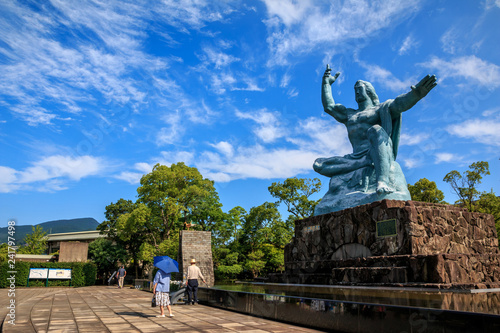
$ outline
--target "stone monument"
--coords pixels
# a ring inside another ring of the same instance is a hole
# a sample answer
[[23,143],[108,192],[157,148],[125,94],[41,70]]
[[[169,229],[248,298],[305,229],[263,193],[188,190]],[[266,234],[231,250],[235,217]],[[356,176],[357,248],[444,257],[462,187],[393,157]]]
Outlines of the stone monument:
[[274,279],[289,283],[314,284],[379,285],[463,289],[500,287],[500,252],[494,218],[490,214],[473,213],[456,206],[412,201],[408,191],[406,181],[396,158],[401,126],[401,114],[414,105],[436,86],[436,76],[427,75],[407,93],[399,96],[395,99],[380,103],[371,83],[359,80],[355,86],[356,99],[359,109],[355,110],[334,102],[331,92],[331,85],[340,74],[331,75],[328,64],[322,82],[322,100],[325,111],[347,127],[349,139],[353,147],[353,153],[340,157],[318,158],[314,163],[314,170],[331,178],[328,192],[315,209],[315,216],[295,221],[295,234],[292,242],[285,246],[285,274]]
[[285,248],[285,282],[311,284],[383,285],[402,286],[452,288],[500,288],[500,253],[494,218],[488,214],[469,212],[464,208],[441,204],[436,204],[412,201],[383,200],[335,212],[296,221],[294,238]]
[[397,155],[400,136],[402,113],[408,110],[429,93],[436,85],[436,76],[427,75],[407,93],[390,100],[380,103],[374,88],[370,83],[362,80],[357,81],[354,87],[358,109],[348,108],[341,104],[336,104],[332,96],[331,86],[341,74],[337,72],[333,77],[328,64],[322,80],[322,100],[324,111],[346,126],[349,140],[353,148],[353,153],[342,157],[338,156],[317,159],[314,163],[313,167],[315,171],[325,176],[330,177],[329,190],[317,206],[314,215],[319,215],[344,209],[384,199],[401,200],[411,200],[405,178],[399,165],[395,160]]
[[182,280],[185,281],[185,276],[191,260],[196,258],[197,264],[205,278],[208,286],[213,286],[215,281],[214,278],[213,263],[211,241],[211,231],[182,230],[180,233],[178,261],[179,265],[179,274],[182,275]]

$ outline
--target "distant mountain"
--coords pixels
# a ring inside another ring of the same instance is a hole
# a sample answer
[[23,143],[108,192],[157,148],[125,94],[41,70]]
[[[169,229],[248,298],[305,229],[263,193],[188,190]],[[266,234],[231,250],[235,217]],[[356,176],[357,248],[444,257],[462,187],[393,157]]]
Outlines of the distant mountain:
[[[50,221],[38,224],[37,225],[41,226],[47,234],[56,233],[76,232],[81,231],[88,231],[95,230],[99,224],[94,218],[76,218],[78,219],[60,220]],[[21,245],[22,241],[26,235],[32,233],[32,225],[15,225],[15,233],[16,245]],[[0,243],[5,243],[8,239],[8,227],[0,228]]]

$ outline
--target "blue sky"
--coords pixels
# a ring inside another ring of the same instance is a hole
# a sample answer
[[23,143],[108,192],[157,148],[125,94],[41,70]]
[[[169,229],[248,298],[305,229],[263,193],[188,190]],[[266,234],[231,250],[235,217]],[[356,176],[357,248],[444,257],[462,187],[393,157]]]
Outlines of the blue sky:
[[316,158],[351,153],[345,127],[323,112],[320,96],[321,78],[327,63],[342,74],[332,87],[335,101],[356,109],[353,86],[359,78],[372,82],[382,102],[406,92],[428,73],[438,75],[438,87],[404,115],[398,159],[410,184],[424,177],[436,182],[450,203],[457,199],[442,180],[450,170],[464,171],[470,163],[481,160],[490,162],[491,175],[486,177],[480,189],[500,193],[500,40],[500,1],[424,1],[287,1],[207,1],[203,0],[153,1],[0,1],[0,222],[15,218],[19,224],[34,224],[56,219],[91,217],[103,221],[105,206],[122,198],[135,200],[140,177],[158,163],[167,165],[181,161],[198,168],[204,177],[214,180],[225,212],[238,205],[248,209],[271,199],[266,188],[273,182],[296,176],[320,178],[324,184],[320,197],[327,191],[328,178],[315,174],[311,165]]

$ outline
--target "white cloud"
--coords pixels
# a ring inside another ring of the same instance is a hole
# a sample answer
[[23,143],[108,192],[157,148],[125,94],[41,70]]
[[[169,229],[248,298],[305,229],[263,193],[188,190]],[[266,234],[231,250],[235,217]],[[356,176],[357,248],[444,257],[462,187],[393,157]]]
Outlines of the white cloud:
[[9,167],[0,166],[0,193],[8,193],[14,191],[19,188],[19,186],[16,182],[17,178],[17,174],[18,172],[16,170]]
[[288,87],[289,83],[291,79],[291,76],[287,73],[285,73],[282,78],[280,83],[280,87],[284,88]]
[[482,116],[487,117],[494,116],[498,114],[500,117],[500,106],[490,109],[486,110],[482,112]]
[[447,162],[456,161],[455,156],[454,154],[450,153],[438,153],[436,154],[435,155],[436,159],[435,163]]
[[426,140],[431,136],[427,133],[411,134],[402,133],[400,137],[400,145],[417,145]]
[[[274,56],[270,64],[286,64],[289,56],[307,52],[320,47],[323,52],[324,45],[334,45],[338,49],[355,48],[359,46],[359,40],[368,39],[383,29],[392,26],[417,10],[419,5],[419,1],[377,1],[375,5],[370,1],[290,1],[264,0],[268,11],[269,19],[265,21],[270,33],[267,41]],[[354,45],[349,45],[352,41]]]
[[130,184],[139,184],[140,182],[141,177],[144,175],[143,173],[127,171],[125,171],[113,177],[115,178],[129,183]]
[[102,161],[98,158],[86,155],[86,156],[73,157],[69,156],[56,155],[44,158],[25,170],[20,172],[18,182],[21,183],[30,183],[38,181],[44,181],[57,178],[68,178],[72,180],[77,181],[85,177],[95,175],[101,172],[104,166]]
[[166,114],[163,119],[169,126],[167,127],[162,127],[156,134],[156,144],[159,146],[167,145],[171,144],[175,144],[181,140],[182,135],[185,131],[184,125],[183,127],[182,122],[181,113],[177,110]]
[[307,12],[312,8],[313,2],[310,0],[295,1],[291,0],[264,0],[270,17],[274,16],[279,17],[282,22],[287,26],[291,26],[293,24],[301,22]]
[[500,122],[497,120],[489,120],[473,119],[462,123],[449,126],[445,129],[451,134],[460,137],[473,139],[478,142],[488,145],[496,146],[500,146]]
[[299,92],[294,88],[287,90],[287,95],[291,98],[297,97],[299,94]]
[[17,190],[30,189],[34,189],[38,191],[56,191],[66,189],[66,184],[70,181],[78,181],[84,178],[101,174],[106,169],[106,165],[102,159],[88,155],[75,157],[59,155],[53,155],[40,160],[23,170],[16,170],[8,167],[0,166],[0,192],[11,192]]
[[459,41],[461,37],[456,28],[453,27],[449,29],[442,35],[440,40],[444,51],[451,54],[455,54],[458,48],[458,44],[457,41]]
[[347,154],[352,153],[352,147],[347,136],[347,131],[344,125],[338,123],[332,118],[321,119],[319,118],[311,117],[299,122],[298,126],[295,132],[305,134],[305,136],[288,136],[287,139],[290,142],[295,144],[305,150],[313,151],[317,153],[318,157],[323,156],[333,156],[338,155],[342,156]]
[[496,7],[500,8],[500,0],[487,0],[483,3],[486,10],[490,10],[492,8]]
[[406,168],[410,169],[415,168],[421,165],[422,161],[419,159],[411,158],[407,158],[402,160]]
[[[5,45],[0,51],[6,61],[0,64],[0,89],[5,97],[4,106],[30,125],[49,125],[56,120],[65,121],[69,118],[61,113],[79,113],[89,109],[88,102],[105,110],[110,105],[116,109],[125,105],[135,111],[144,109],[144,105],[160,105],[171,110],[177,109],[196,120],[202,119],[202,112],[191,112],[193,103],[185,103],[193,98],[177,85],[167,70],[172,62],[178,62],[178,57],[159,57],[145,52],[144,43],[152,32],[163,31],[166,24],[186,33],[204,28],[207,23],[222,20],[234,11],[229,3],[213,3],[209,1],[166,1],[151,3],[128,1],[82,2],[72,3],[56,0],[49,6],[39,6],[35,12],[30,6],[12,2],[0,2],[0,41]],[[218,67],[236,60],[224,54],[210,54]],[[68,39],[59,39],[60,31],[67,32]],[[228,43],[218,43],[222,47],[228,47]],[[55,106],[46,110],[47,103]]]
[[244,113],[237,110],[235,115],[241,119],[251,119],[259,125],[253,129],[254,134],[265,143],[270,143],[275,141],[285,135],[284,131],[281,127],[280,123],[278,119],[279,114],[276,112],[270,112],[265,109],[260,110],[255,112],[246,112]]
[[398,52],[399,55],[403,55],[408,53],[412,48],[414,48],[418,47],[419,43],[414,39],[412,35],[410,35],[406,37],[399,49]]
[[474,56],[466,56],[453,59],[449,61],[434,57],[429,61],[420,65],[437,72],[440,79],[453,78],[462,78],[479,85],[485,86],[496,87],[500,87],[500,66],[483,60],[473,55]]
[[[256,81],[256,79],[243,74],[235,74],[229,71],[222,72],[218,71],[209,72],[211,80],[211,90],[220,95],[224,94],[227,90],[234,91],[259,91],[261,92],[265,90],[264,88],[260,87]],[[235,76],[239,78],[237,80]]]
[[151,172],[156,164],[164,165],[170,167],[174,163],[183,162],[187,165],[192,165],[194,158],[194,153],[186,151],[162,151],[159,156],[150,160],[150,162],[141,162],[135,163],[131,169],[123,171],[113,176],[113,178],[125,181],[131,184],[139,184],[142,176]]
[[435,163],[438,164],[444,162],[454,162],[454,163],[459,161],[462,160],[462,157],[458,155],[451,153],[436,153],[435,155],[436,159]]
[[154,164],[142,162],[139,162],[134,164],[133,171],[124,171],[113,177],[127,182],[131,184],[139,184],[141,179],[143,175],[151,172],[154,166]]
[[230,157],[234,154],[234,150],[233,146],[229,143],[225,141],[221,141],[216,144],[212,144],[212,146],[224,155]]
[[[341,156],[352,152],[351,146],[347,139],[347,134],[344,126],[332,121],[315,118],[310,118],[299,123],[296,127],[283,130],[287,146],[274,143],[271,147],[261,144],[253,144],[245,145],[223,141],[207,145],[214,149],[201,149],[196,152],[176,151],[165,151],[154,161],[167,165],[174,162],[183,161],[190,165],[196,166],[204,176],[219,182],[226,182],[238,179],[256,178],[260,179],[283,178],[296,176],[302,173],[308,173],[312,171],[312,164],[316,158],[323,156]],[[237,113],[240,118],[253,120],[258,124],[277,121],[278,114],[264,110],[258,112],[250,113]],[[126,180],[133,179],[134,174],[125,173],[122,178]]]
[[214,48],[209,47],[205,47],[203,50],[204,53],[207,61],[212,64],[213,64],[216,69],[220,69],[228,66],[232,63],[240,60],[240,59],[229,54],[215,50]]
[[403,81],[397,78],[389,71],[377,65],[371,65],[360,62],[361,66],[366,69],[366,75],[368,81],[375,82],[384,86],[388,89],[395,92],[400,92],[406,90],[410,90],[411,85],[415,84],[417,80],[414,78],[409,78]]
[[135,169],[140,171],[145,174],[151,172],[154,166],[154,165],[147,163],[143,162],[139,162],[134,165]]
[[302,172],[307,172],[312,170],[312,164],[317,156],[314,152],[295,149],[287,149],[285,148],[268,150],[259,145],[245,148],[239,148],[233,157],[229,159],[221,158],[221,155],[203,153],[197,165],[204,176],[215,179],[218,181],[226,181],[238,179],[252,178],[263,179],[292,177]]

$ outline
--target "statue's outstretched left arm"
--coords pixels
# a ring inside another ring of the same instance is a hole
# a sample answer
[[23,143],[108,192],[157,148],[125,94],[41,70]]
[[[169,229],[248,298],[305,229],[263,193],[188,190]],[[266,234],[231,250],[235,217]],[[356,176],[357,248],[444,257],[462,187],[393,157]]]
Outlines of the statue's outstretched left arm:
[[398,115],[414,106],[417,102],[428,94],[437,84],[437,80],[435,75],[431,75],[429,74],[422,79],[417,85],[411,86],[411,91],[405,94],[399,96],[391,103],[390,108],[391,113],[393,117]]

